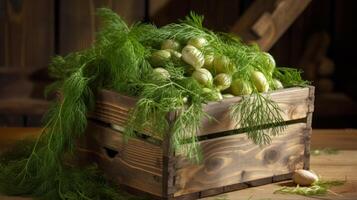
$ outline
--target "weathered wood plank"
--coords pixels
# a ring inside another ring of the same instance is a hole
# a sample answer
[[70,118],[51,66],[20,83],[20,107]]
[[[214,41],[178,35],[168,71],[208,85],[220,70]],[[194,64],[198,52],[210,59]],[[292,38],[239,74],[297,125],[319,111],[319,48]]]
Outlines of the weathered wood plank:
[[8,67],[16,67],[21,68],[21,73],[25,74],[36,69],[42,68],[47,66],[50,58],[54,52],[54,0],[15,1],[5,0],[6,1],[1,1],[0,20],[1,39],[0,50],[1,65]]
[[304,145],[304,131],[306,127],[306,123],[300,123],[289,125],[282,135],[275,137],[270,145],[263,147],[257,146],[249,140],[245,134],[233,135],[200,142],[204,156],[203,164],[199,165],[193,164],[185,158],[179,156],[175,166],[177,170],[176,175],[176,189],[175,196],[177,196],[209,189],[266,178],[273,177],[278,175],[290,173],[296,169],[303,167]]
[[171,146],[171,142],[172,130],[173,124],[177,116],[177,113],[173,112],[171,112],[167,117],[171,127],[166,136],[163,140],[162,146],[163,152],[163,174],[162,176],[164,181],[162,186],[163,188],[162,193],[162,197],[167,198],[172,198],[175,191],[175,181],[174,179],[176,171],[175,170],[175,155],[174,151]]
[[[271,92],[270,95],[271,99],[278,104],[282,111],[282,118],[286,121],[305,118],[309,110],[309,106],[311,102],[309,98],[309,88],[289,88]],[[218,121],[213,121],[206,118],[202,120],[202,128],[198,134],[199,135],[207,135],[207,134],[233,130],[241,127],[236,127],[236,122],[231,119],[229,107],[237,103],[241,100],[241,97],[233,97],[235,98],[226,99],[220,102],[216,102],[208,103],[204,108],[206,113],[215,118]]]
[[[126,108],[115,106],[102,106],[101,103],[97,103],[96,107],[94,111],[88,114],[89,118],[98,120],[118,127],[125,128],[127,124],[127,120],[129,119],[129,110],[125,110]],[[162,140],[162,137],[158,134],[155,133],[147,127],[143,129],[145,130],[139,131],[143,134],[145,134],[160,140]]]
[[84,49],[90,47],[95,37],[95,32],[97,28],[97,21],[95,15],[95,9],[98,7],[107,6],[109,2],[107,1],[95,1],[79,0],[75,1],[67,0],[60,1],[59,28],[59,52],[62,54],[66,54],[70,52]]
[[145,1],[139,0],[133,0],[129,1],[125,0],[78,0],[74,1],[70,0],[60,0],[60,33],[59,37],[60,41],[59,46],[59,50],[61,54],[66,54],[73,51],[83,49],[89,47],[93,42],[95,38],[95,32],[99,30],[100,21],[95,14],[97,8],[106,7],[111,8],[125,19],[129,23],[143,19],[145,12]]
[[54,0],[41,0],[25,1],[3,0],[0,3],[0,69],[0,105],[1,124],[6,126],[17,125],[24,125],[25,123],[20,124],[12,115],[16,115],[25,119],[34,119],[33,116],[38,114],[42,107],[32,107],[42,100],[34,98],[43,98],[43,92],[40,88],[46,83],[35,82],[29,78],[30,74],[41,69],[47,68],[50,59],[54,52]]
[[102,103],[120,107],[127,110],[129,107],[129,109],[135,105],[137,101],[137,99],[133,97],[126,96],[113,91],[102,89],[97,95],[97,100]]
[[294,21],[302,12],[307,6],[311,0],[303,0],[299,1],[291,0],[261,0],[254,2],[240,19],[233,27],[231,31],[234,33],[236,33],[243,38],[243,40],[250,42],[255,42],[265,51],[269,50]]
[[[220,199],[239,200],[245,200],[249,199],[254,200],[261,200],[265,199],[278,200],[314,200],[318,199],[331,200],[355,200],[357,196],[357,173],[355,173],[357,166],[357,151],[353,150],[349,150],[347,151],[339,151],[339,153],[335,155],[326,155],[312,156],[311,165],[311,169],[320,175],[324,180],[344,180],[348,181],[343,186],[333,187],[329,190],[332,191],[322,197],[310,196],[312,197],[296,195],[274,194],[274,191],[281,189],[282,185],[290,185],[291,181],[280,183],[270,184],[258,187],[254,187],[206,198],[200,200],[216,200]],[[329,139],[325,139],[324,135],[329,134],[333,134],[340,141],[347,136],[350,135],[343,130],[323,130],[316,132],[318,133],[318,137],[322,142],[331,140]],[[332,147],[328,144],[324,144],[323,148],[327,148]],[[357,138],[356,133],[353,137]],[[347,141],[347,144],[351,142],[344,140],[342,141]]]
[[[131,108],[135,106],[136,98],[128,97],[108,90],[104,90],[99,93],[99,97],[97,103],[97,109],[89,116],[108,123],[117,124],[121,126],[125,126]],[[277,102],[282,111],[282,116],[286,121],[305,118],[308,112],[313,112],[313,106],[310,97],[310,88],[304,88],[294,87],[296,88],[291,88],[274,91],[269,94],[273,101]],[[231,120],[230,111],[230,106],[240,101],[242,97],[232,97],[234,98],[225,99],[219,102],[211,102],[204,106],[205,112],[217,120],[210,120],[206,118],[202,120],[202,127],[203,127],[197,135],[200,136],[209,134],[237,129],[235,122]],[[146,128],[146,133],[154,136],[158,135]]]
[[152,144],[139,139],[131,138],[130,137],[126,143],[121,133],[112,129],[90,122],[88,128],[84,144],[82,142],[80,150],[91,155],[105,172],[108,177],[113,179],[116,183],[132,187],[157,196],[162,196],[162,175],[163,163],[162,158],[163,156],[161,147]]
[[[309,112],[308,111],[306,121],[307,125],[305,130],[304,133],[304,143],[305,147],[304,152],[304,169],[310,169],[310,158],[311,140],[312,127],[312,123],[313,111]],[[314,110],[315,92],[315,88],[310,86],[309,89],[309,99],[311,103],[310,104],[310,110]]]
[[0,98],[5,99],[10,97],[17,98],[28,98],[33,95],[34,83],[28,79],[29,74],[41,68],[47,68],[50,58],[54,52],[54,6],[53,8],[54,0],[15,1],[5,0],[0,2],[0,66],[1,70],[0,77]]

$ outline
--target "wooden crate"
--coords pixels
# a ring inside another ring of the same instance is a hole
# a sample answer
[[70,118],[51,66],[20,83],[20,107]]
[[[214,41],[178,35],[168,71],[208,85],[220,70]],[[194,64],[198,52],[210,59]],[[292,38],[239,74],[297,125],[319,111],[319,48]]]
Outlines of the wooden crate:
[[[203,107],[206,112],[217,119],[217,121],[202,120],[203,126],[197,136],[203,136],[199,142],[203,151],[204,159],[201,164],[194,164],[171,150],[169,137],[162,139],[153,137],[149,134],[142,134],[142,137],[124,139],[120,130],[111,128],[112,123],[124,127],[127,119],[129,110],[135,105],[135,99],[106,90],[100,92],[95,111],[89,115],[90,120],[85,140],[80,146],[79,150],[97,163],[105,172],[107,176],[123,187],[136,191],[140,191],[158,199],[196,199],[221,193],[279,181],[289,179],[294,169],[309,168],[311,125],[312,114],[314,107],[314,87],[300,88],[296,87],[272,92],[270,95],[274,101],[278,103],[283,112],[283,117],[289,124],[282,135],[275,137],[270,145],[262,146],[256,145],[243,134],[230,135],[228,131],[236,129],[229,115],[229,106],[239,101],[242,97],[234,97],[218,102],[211,102]],[[168,118],[171,122],[175,120],[175,116],[171,113]]]

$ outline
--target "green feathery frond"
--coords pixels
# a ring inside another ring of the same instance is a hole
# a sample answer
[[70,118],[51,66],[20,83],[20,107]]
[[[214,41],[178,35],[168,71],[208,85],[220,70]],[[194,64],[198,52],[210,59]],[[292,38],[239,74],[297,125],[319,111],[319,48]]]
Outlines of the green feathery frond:
[[276,68],[273,74],[273,77],[276,78],[281,81],[285,88],[286,87],[299,86],[303,87],[308,85],[311,82],[302,79],[301,77],[302,71],[298,69],[282,67],[278,67],[280,68]]
[[282,188],[275,191],[274,193],[281,194],[294,194],[306,196],[319,196],[324,195],[329,192],[331,187],[343,185],[346,181],[328,181],[321,180],[317,181],[310,186],[304,187],[298,185],[295,187],[286,187],[288,186],[282,187]]
[[203,15],[199,15],[194,12],[191,11],[188,16],[186,16],[184,20],[179,20],[179,22],[187,24],[191,26],[196,27],[199,29],[204,29],[203,25],[204,17]]
[[254,93],[249,96],[243,96],[241,101],[231,106],[231,117],[236,123],[237,128],[244,128],[249,138],[253,140],[257,144],[269,144],[271,141],[271,136],[275,136],[282,132],[285,128],[284,124],[284,120],[281,115],[281,109],[275,102],[271,100],[269,96],[258,93]]
[[[186,107],[183,107],[177,111],[177,117],[172,129],[172,137],[171,141],[176,150],[178,155],[182,155],[195,162],[199,164],[202,159],[202,153],[201,155],[199,144],[198,144],[196,135],[201,127],[201,120],[205,115],[202,109],[202,105],[196,104],[192,104]],[[185,141],[185,143],[182,142]]]

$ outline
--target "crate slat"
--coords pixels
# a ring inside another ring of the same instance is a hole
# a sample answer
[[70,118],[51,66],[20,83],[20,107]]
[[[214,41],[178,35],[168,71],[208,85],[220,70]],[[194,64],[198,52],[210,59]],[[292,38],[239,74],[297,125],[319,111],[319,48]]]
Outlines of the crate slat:
[[[276,102],[282,111],[282,116],[285,121],[295,120],[305,118],[310,110],[309,111],[309,106],[311,103],[309,97],[309,88],[288,88],[270,93],[271,99]],[[236,122],[231,119],[229,107],[235,104],[241,100],[241,97],[235,97],[228,99],[226,99],[220,102],[214,102],[207,104],[204,108],[205,112],[218,121],[214,121],[207,119],[202,119],[202,128],[198,134],[200,136],[207,135],[213,133],[222,132],[242,128],[241,126],[236,127]]]
[[218,187],[251,181],[259,179],[272,177],[279,174],[285,174],[290,173],[296,169],[303,168],[304,154],[304,132],[306,128],[306,123],[296,123],[298,124],[289,125],[282,135],[275,137],[270,145],[262,147],[255,144],[247,138],[246,134],[241,134],[216,138],[200,142],[204,157],[203,163],[199,165],[195,164],[182,157],[178,157],[176,163],[176,191],[174,195],[178,196]]
[[[98,98],[95,111],[90,116],[90,117],[99,119],[107,123],[115,123],[124,127],[129,115],[130,109],[134,107],[137,100],[134,98],[126,96],[107,90],[104,90],[99,93],[100,94]],[[282,111],[282,118],[286,121],[301,119],[307,117],[307,112],[313,112],[313,107],[310,98],[310,87],[303,88],[295,87],[293,88],[283,89],[269,93],[271,99],[277,103]],[[241,128],[243,127],[236,127],[236,122],[231,119],[229,107],[239,102],[243,98],[239,97],[232,97],[234,98],[225,99],[219,102],[211,102],[205,105],[204,108],[205,112],[216,120],[210,120],[206,118],[202,120],[202,129],[197,134],[198,136],[202,136],[214,133],[227,131]],[[150,129],[145,129],[145,133],[158,139],[158,134],[153,133]]]
[[[162,158],[163,156],[161,147],[139,139],[132,138],[128,138],[127,143],[121,133],[108,127],[103,126],[90,121],[88,125],[85,144],[82,143],[81,147],[79,150],[93,157],[98,164],[106,173],[108,177],[114,179],[114,181],[146,192],[160,197],[162,193],[161,187],[162,183],[162,175],[163,165]],[[115,152],[116,156],[108,156],[106,149]]]

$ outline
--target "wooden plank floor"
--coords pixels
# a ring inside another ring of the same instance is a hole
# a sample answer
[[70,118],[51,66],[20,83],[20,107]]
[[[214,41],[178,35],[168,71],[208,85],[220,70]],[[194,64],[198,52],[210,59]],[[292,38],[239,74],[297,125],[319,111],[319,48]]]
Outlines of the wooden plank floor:
[[[281,187],[281,185],[289,183],[289,181],[280,183],[276,183],[242,190],[202,199],[203,200],[285,200],[310,200],[314,199],[333,200],[357,200],[357,130],[349,129],[342,129],[340,130],[313,130],[312,141],[312,149],[335,148],[339,150],[338,154],[332,155],[320,155],[311,157],[311,169],[322,176],[325,180],[347,180],[346,184],[342,186],[332,188],[331,191],[336,194],[329,193],[329,195],[320,197],[307,197],[292,195],[273,194],[273,192]],[[40,132],[40,128],[0,128],[0,151],[10,147],[14,142],[27,137],[33,138]],[[0,200],[31,200],[28,198],[0,196]]]

